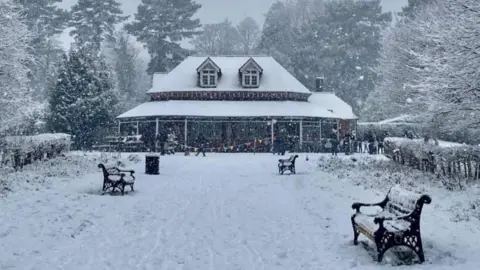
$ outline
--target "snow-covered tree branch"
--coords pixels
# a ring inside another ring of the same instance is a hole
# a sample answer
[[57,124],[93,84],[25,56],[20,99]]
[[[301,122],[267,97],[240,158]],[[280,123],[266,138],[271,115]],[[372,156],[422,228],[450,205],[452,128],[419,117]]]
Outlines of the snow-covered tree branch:
[[35,108],[30,102],[30,94],[28,88],[28,75],[29,71],[27,64],[32,60],[28,46],[32,37],[27,26],[21,19],[21,12],[19,8],[13,0],[0,0],[0,132],[7,130],[18,124],[22,119],[26,115]]

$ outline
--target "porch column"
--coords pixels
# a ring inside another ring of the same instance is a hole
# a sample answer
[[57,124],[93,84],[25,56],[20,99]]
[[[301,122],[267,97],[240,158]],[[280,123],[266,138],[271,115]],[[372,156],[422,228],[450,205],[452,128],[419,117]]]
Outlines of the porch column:
[[188,122],[187,118],[185,118],[184,123],[184,145],[185,149],[187,148],[187,144],[188,132]]
[[321,143],[322,137],[322,121],[320,118],[319,123],[319,140]]
[[137,121],[136,124],[136,135],[139,135],[139,121]]
[[299,148],[302,149],[303,143],[303,120],[304,119],[300,120],[299,127],[300,128],[299,133],[300,138],[299,139]]
[[273,148],[274,140],[274,126],[275,122],[273,118],[271,121],[271,126],[270,124],[271,128],[271,145]]
[[121,122],[119,119],[118,126],[118,136],[121,136]]
[[158,136],[159,132],[159,120],[160,119],[156,118],[156,128],[155,135]]
[[336,121],[337,125],[337,130],[336,128],[337,132],[337,141],[340,141],[340,121],[338,118]]

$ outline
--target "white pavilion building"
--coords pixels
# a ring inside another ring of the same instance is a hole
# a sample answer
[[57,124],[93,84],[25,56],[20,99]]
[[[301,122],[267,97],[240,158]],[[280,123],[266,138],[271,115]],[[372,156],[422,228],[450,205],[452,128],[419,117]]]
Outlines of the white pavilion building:
[[254,142],[273,143],[275,137],[297,136],[299,149],[305,149],[319,143],[323,139],[332,135],[332,128],[339,128],[344,131],[355,127],[357,117],[350,106],[333,93],[322,91],[323,79],[317,78],[317,89],[310,91],[274,59],[266,56],[239,57],[235,56],[209,57],[200,57],[196,56],[187,58],[168,74],[154,73],[152,88],[146,93],[150,96],[150,101],[142,104],[118,116],[120,133],[138,133],[151,138],[155,135],[173,131],[184,147],[195,147],[197,137],[201,134],[206,138],[212,151],[221,151],[227,148],[236,149],[240,146],[250,145]]

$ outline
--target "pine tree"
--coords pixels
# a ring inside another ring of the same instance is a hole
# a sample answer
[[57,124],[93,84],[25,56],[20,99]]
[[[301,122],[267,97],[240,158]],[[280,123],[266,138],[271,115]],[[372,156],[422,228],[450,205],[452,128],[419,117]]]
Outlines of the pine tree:
[[408,5],[402,8],[402,12],[397,13],[402,17],[413,19],[418,11],[423,7],[430,4],[438,0],[408,0]]
[[199,28],[201,25],[199,19],[192,19],[193,15],[200,9],[201,5],[191,0],[143,0],[139,6],[133,22],[126,25],[125,28],[129,33],[136,37],[138,41],[144,43],[151,57],[148,67],[148,73],[169,71],[179,64],[189,53],[189,51],[181,47],[179,43],[184,39],[194,37],[200,33]]
[[29,63],[30,73],[30,85],[35,99],[41,101],[45,100],[47,86],[55,76],[55,67],[63,52],[58,43],[53,36],[61,33],[66,27],[69,15],[67,11],[60,9],[55,5],[62,0],[39,0],[35,1],[27,0],[14,0],[22,6],[22,17],[33,36],[31,40],[30,47],[31,52],[34,56],[33,61]]
[[293,20],[293,16],[284,2],[277,2],[272,5],[267,13],[260,39],[258,50],[264,53],[272,56],[290,71],[292,71],[292,59],[296,41],[299,38],[298,33],[294,27]]
[[72,95],[71,91],[72,87],[71,82],[72,78],[69,66],[69,60],[67,55],[63,54],[61,61],[58,66],[58,75],[56,83],[50,92],[49,105],[49,113],[47,117],[47,129],[55,133],[65,133],[70,134],[72,133],[71,120],[73,118],[71,114],[72,113],[71,109],[76,100],[76,96]]
[[59,73],[57,83],[52,91],[50,101],[50,115],[47,121],[50,131],[57,132],[66,132],[74,135],[74,146],[78,149],[83,149],[91,147],[95,142],[100,133],[107,128],[109,124],[113,122],[114,112],[115,105],[117,101],[114,91],[114,83],[110,72],[102,57],[98,58],[87,48],[76,49],[74,45],[69,54],[68,60],[65,56]]
[[47,38],[60,33],[66,28],[66,24],[69,16],[68,12],[57,7],[57,3],[63,2],[61,0],[14,0],[23,6],[23,16],[28,27],[35,35],[34,43],[42,42]]
[[100,1],[96,0],[79,0],[78,3],[73,6],[71,12],[71,19],[68,26],[75,28],[69,33],[75,40],[77,44],[83,46],[87,45],[98,51],[105,40],[110,40],[114,38],[115,26],[120,23],[126,20],[129,16],[122,16],[121,4],[114,0],[104,0]]
[[297,77],[308,86],[314,88],[314,77],[321,75],[325,77],[326,89],[333,91],[353,107],[357,112],[369,94],[373,89],[376,78],[371,69],[377,65],[378,61],[382,31],[389,26],[392,18],[390,13],[383,13],[379,0],[362,0],[358,1],[350,0],[340,0],[326,3],[324,12],[317,15],[310,23],[305,25],[302,31],[302,36],[296,44],[296,60],[305,59],[304,63],[300,62],[295,63]]

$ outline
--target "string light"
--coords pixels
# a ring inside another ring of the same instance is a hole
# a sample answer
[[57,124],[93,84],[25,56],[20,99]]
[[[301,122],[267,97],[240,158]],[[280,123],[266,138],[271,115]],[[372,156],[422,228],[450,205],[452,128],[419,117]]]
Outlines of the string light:
[[299,93],[276,92],[244,91],[184,91],[180,92],[169,92],[153,93],[151,96],[151,101],[183,100],[220,100],[243,101],[247,100],[256,101],[306,101],[308,100],[309,94]]

